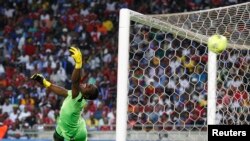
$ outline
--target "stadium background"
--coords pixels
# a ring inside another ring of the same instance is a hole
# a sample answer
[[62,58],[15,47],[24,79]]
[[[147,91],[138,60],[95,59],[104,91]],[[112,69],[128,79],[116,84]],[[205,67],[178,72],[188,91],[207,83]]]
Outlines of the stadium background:
[[[78,45],[81,50],[82,50],[85,62],[83,71],[84,75],[81,80],[82,82],[95,83],[99,86],[100,94],[98,100],[89,102],[82,116],[86,119],[88,130],[94,134],[107,133],[115,130],[116,104],[117,58],[119,10],[122,8],[128,8],[146,14],[155,14],[172,13],[190,11],[208,9],[245,2],[249,0],[180,0],[176,1],[172,0],[146,0],[56,0],[52,1],[48,0],[1,0],[0,3],[0,120],[1,126],[7,125],[8,130],[4,137],[6,139],[21,139],[36,138],[40,133],[46,135],[51,138],[59,112],[62,98],[56,96],[42,87],[29,81],[28,77],[35,73],[41,72],[53,82],[70,89],[70,77],[73,67],[73,61],[69,57],[68,47],[73,43]],[[134,123],[133,118],[129,118],[129,123]],[[207,56],[203,56],[204,62]]]

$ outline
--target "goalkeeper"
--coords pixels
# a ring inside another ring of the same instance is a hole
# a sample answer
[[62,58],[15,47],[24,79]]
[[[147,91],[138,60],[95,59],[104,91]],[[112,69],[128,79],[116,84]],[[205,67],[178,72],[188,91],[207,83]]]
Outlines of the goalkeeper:
[[32,80],[36,80],[37,81],[45,87],[53,92],[58,95],[65,97],[65,101],[64,99],[60,112],[60,114],[59,118],[55,132],[53,136],[54,137],[54,141],[65,141],[63,140],[72,141],[87,141],[87,131],[85,122],[81,115],[83,108],[86,104],[86,100],[93,100],[97,98],[98,96],[98,90],[96,86],[91,84],[80,84],[80,71],[82,67],[82,55],[79,49],[75,47],[70,47],[69,51],[70,51],[72,59],[73,57],[75,61],[75,67],[71,76],[72,82],[71,89],[73,90],[68,90],[59,86],[55,85],[48,81],[40,74],[34,74],[31,78]]

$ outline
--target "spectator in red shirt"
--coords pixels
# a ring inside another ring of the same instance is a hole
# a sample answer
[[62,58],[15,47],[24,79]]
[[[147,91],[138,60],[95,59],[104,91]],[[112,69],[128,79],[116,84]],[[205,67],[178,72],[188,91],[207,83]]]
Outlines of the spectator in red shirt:
[[26,54],[30,56],[34,55],[36,52],[36,47],[33,43],[32,39],[30,38],[28,38],[26,43],[24,44],[23,49],[25,53]]

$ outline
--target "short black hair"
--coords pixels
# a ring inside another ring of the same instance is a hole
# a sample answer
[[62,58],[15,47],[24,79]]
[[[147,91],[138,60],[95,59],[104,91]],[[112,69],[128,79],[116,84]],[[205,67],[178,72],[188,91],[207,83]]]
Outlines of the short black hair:
[[97,86],[93,85],[95,86],[95,89],[91,92],[93,93],[90,93],[87,99],[89,100],[93,100],[97,99],[99,94],[99,90],[98,90]]

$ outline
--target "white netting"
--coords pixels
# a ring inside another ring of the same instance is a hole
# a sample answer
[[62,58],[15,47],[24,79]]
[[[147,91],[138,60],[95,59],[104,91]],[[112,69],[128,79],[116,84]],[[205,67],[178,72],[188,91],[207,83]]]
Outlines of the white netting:
[[230,49],[221,54],[218,58],[218,71],[217,76],[218,74],[217,87],[217,114],[216,116],[217,124],[235,124],[239,125],[246,124],[250,125],[250,105],[249,101],[250,97],[250,83],[249,85],[250,79],[250,50],[242,50]]
[[[250,43],[249,28],[250,30],[250,2],[226,7],[225,7],[201,11],[197,11],[188,13],[183,13],[164,15],[140,15],[137,13],[131,13],[132,17],[131,16],[132,20],[142,23],[149,26],[155,27],[164,31],[170,32],[176,35],[183,37],[203,43],[207,42],[208,37],[216,33],[221,34],[225,36],[230,40],[229,47],[236,48],[244,49],[249,49]],[[149,17],[154,17],[150,19]]]
[[[208,37],[215,33],[223,34],[228,37],[231,47],[218,56],[218,62],[217,111],[216,118],[217,124],[250,124],[250,113],[249,98],[250,88],[249,84],[250,74],[250,51],[245,49],[250,49],[250,16],[250,2],[245,4],[212,10],[182,14],[147,16],[132,12],[130,32],[130,52],[129,91],[128,126],[129,130],[144,131],[151,133],[168,133],[154,138],[150,138],[141,139],[145,134],[141,136],[137,135],[139,140],[156,140],[156,138],[164,140],[207,140],[206,134],[207,126],[207,63],[208,59],[206,43]],[[178,134],[170,134],[173,132]]]
[[[154,28],[146,26],[133,22],[131,28],[131,32],[130,63],[130,73],[129,80],[130,84],[129,99],[129,112],[128,119],[129,127],[133,130],[160,131],[164,132],[169,131],[206,131],[206,97],[207,71],[206,67],[207,55],[206,47],[200,43],[179,37],[174,37],[171,33],[162,32]],[[200,76],[200,80],[196,78]]]

